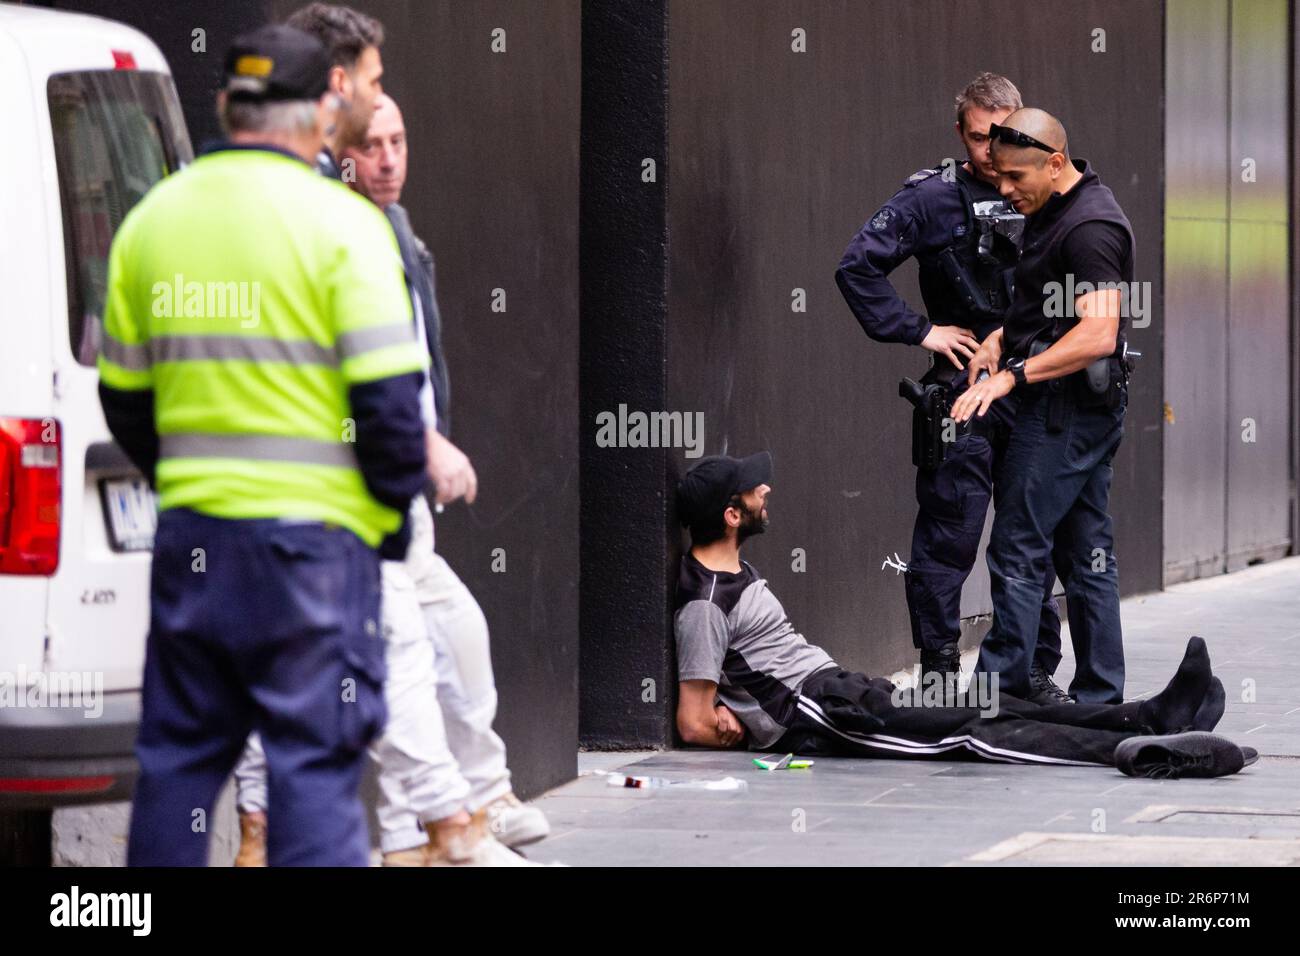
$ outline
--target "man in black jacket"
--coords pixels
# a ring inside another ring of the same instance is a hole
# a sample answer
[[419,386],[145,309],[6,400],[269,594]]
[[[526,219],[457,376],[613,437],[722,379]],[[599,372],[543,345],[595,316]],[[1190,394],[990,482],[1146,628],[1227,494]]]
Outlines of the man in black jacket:
[[[403,561],[385,561],[383,622],[389,675],[384,687],[391,717],[387,729],[373,749],[379,764],[377,814],[384,865],[520,865],[522,858],[502,850],[545,838],[550,828],[541,810],[521,803],[512,793],[504,743],[491,727],[497,710],[486,619],[472,595],[434,548],[433,520],[422,498],[410,509],[410,544]],[[430,426],[425,435],[440,503],[473,498],[476,481],[469,459],[447,439],[448,379],[435,291],[432,255],[414,233],[405,209],[398,205],[406,175],[406,136],[399,108],[381,93],[363,141],[339,151],[337,169],[387,215],[398,240],[418,334],[430,356],[430,368],[421,393],[422,414]],[[263,855],[259,823],[265,812],[265,765],[256,742],[252,741],[236,773],[242,839],[237,865],[257,865]]]
[[[381,845],[385,865],[463,865],[516,866],[529,864],[501,843],[522,844],[547,835],[545,816],[513,798],[501,740],[490,730],[495,706],[485,619],[465,588],[434,553],[433,518],[422,494],[411,503],[407,519],[382,565],[382,626],[388,672],[383,688],[390,719],[371,751],[379,765]],[[331,139],[316,157],[319,174],[357,186],[371,165],[366,156],[373,127],[398,114],[394,103],[379,92],[381,23],[345,6],[315,2],[293,14],[289,21],[314,36],[328,50],[328,86],[346,106]],[[467,458],[438,433],[437,392],[446,393],[431,269],[417,257],[417,243],[403,210],[395,204],[405,177],[404,131],[400,132],[402,159],[397,175],[373,180],[397,236],[416,335],[433,359],[429,374],[420,374],[419,407],[431,478],[439,485],[439,502],[475,497],[475,479]],[[241,840],[236,866],[258,866],[266,863],[267,789],[266,759],[259,737],[251,735],[235,773]],[[435,647],[430,638],[437,630],[452,632],[470,646]],[[473,742],[459,762],[450,745],[468,737]],[[443,658],[464,665],[474,679],[454,680],[459,674]],[[476,624],[482,631],[482,641],[474,641]],[[436,621],[436,610],[452,623]],[[487,698],[481,687],[486,672]]]
[[[546,837],[550,827],[540,809],[520,803],[512,792],[504,742],[492,729],[497,699],[491,664],[487,622],[476,600],[442,556],[427,548],[408,562],[437,658],[438,700],[447,728],[447,740],[470,790],[468,805],[475,813],[485,812],[495,837],[511,848]],[[355,163],[356,189],[384,210],[397,236],[416,313],[430,357],[431,401],[436,412],[436,430],[429,433],[428,453],[438,503],[448,503],[462,497],[472,504],[478,481],[470,460],[449,440],[449,375],[441,339],[442,323],[436,295],[434,256],[414,232],[405,208],[399,204],[407,173],[407,138],[401,110],[390,97],[381,94],[364,144],[343,152],[343,161]],[[420,835],[413,818],[405,829],[413,843]],[[391,837],[390,845],[406,841]]]

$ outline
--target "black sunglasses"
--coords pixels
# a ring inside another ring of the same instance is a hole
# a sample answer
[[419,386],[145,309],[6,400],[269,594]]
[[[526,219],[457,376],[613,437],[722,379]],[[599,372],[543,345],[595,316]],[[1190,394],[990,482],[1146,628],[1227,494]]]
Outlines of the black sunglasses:
[[1010,127],[991,124],[989,130],[990,140],[996,140],[1006,144],[1021,147],[1036,148],[1052,154],[1062,152],[1024,133]]

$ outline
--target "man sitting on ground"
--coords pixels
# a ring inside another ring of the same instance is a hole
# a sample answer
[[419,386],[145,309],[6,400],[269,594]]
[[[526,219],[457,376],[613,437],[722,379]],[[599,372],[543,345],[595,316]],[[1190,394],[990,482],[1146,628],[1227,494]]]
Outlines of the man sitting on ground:
[[763,452],[741,459],[719,456],[702,459],[678,482],[678,518],[691,531],[692,547],[681,561],[674,622],[679,670],[678,730],[686,743],[714,747],[741,747],[807,755],[878,757],[954,757],[960,755],[999,762],[1114,766],[1130,776],[1209,777],[1234,773],[1257,759],[1257,752],[1211,733],[1226,708],[1224,686],[1212,673],[1205,641],[1194,636],[1169,686],[1153,698],[1114,705],[1070,704],[1039,705],[999,693],[995,707],[929,706],[921,697],[902,697],[890,681],[841,668],[822,650],[797,633],[764,579],[738,555],[744,540],[767,529],[771,455]]

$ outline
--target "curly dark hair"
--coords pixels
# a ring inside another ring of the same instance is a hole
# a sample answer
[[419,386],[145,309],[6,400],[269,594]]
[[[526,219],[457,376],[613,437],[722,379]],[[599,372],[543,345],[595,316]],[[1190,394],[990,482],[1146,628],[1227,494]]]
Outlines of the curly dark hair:
[[332,65],[351,70],[366,47],[380,47],[384,39],[383,26],[378,20],[344,5],[314,2],[292,13],[286,20],[287,25],[313,35],[327,48]]

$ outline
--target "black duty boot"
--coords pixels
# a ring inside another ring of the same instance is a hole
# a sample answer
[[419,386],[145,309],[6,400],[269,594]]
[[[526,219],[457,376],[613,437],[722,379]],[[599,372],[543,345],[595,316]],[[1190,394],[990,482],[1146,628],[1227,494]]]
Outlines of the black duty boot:
[[952,643],[936,649],[922,649],[920,653],[921,679],[927,674],[934,671],[944,675],[949,674],[960,674],[960,652],[956,643]]
[[1041,705],[1052,705],[1076,703],[1075,699],[1055,683],[1052,678],[1040,664],[1036,663],[1031,667],[1029,702]]
[[944,706],[957,706],[961,703],[960,696],[960,652],[955,642],[934,650],[922,649],[920,659],[920,671],[917,692],[927,701]]

